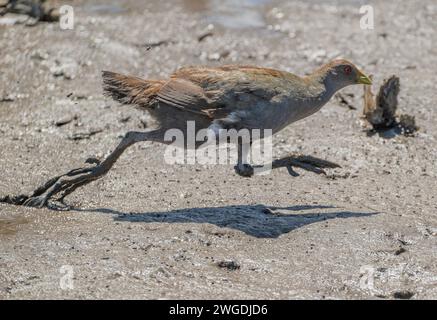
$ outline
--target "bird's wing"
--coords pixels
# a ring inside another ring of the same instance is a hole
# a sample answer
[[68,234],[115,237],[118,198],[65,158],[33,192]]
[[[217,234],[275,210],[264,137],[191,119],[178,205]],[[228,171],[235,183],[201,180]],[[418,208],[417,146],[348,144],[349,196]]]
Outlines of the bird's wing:
[[180,69],[171,75],[170,79],[160,90],[157,95],[157,100],[185,111],[204,115],[211,118],[223,117],[232,110],[249,108],[261,101],[265,102],[269,102],[276,96],[283,94],[286,90],[288,81],[293,79],[294,75],[288,73],[275,70],[250,66],[224,66],[215,68],[201,67],[188,67]]

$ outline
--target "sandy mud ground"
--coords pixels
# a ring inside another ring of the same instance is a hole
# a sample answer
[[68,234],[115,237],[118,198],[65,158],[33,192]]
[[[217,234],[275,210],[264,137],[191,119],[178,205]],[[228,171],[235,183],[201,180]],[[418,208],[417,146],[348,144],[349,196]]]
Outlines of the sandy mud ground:
[[69,1],[75,9],[75,26],[73,30],[61,30],[58,23],[40,23],[31,27],[2,20],[0,27],[0,196],[28,192],[52,176],[82,165],[89,156],[105,156],[128,130],[148,130],[154,126],[148,115],[128,106],[121,106],[102,95],[100,71],[108,70],[152,78],[165,77],[181,65],[239,63],[260,65],[305,74],[328,60],[341,56],[349,59],[374,76],[376,84],[394,73],[401,78],[400,111],[414,115],[421,130],[415,136],[367,134],[362,128],[362,86],[342,90],[354,110],[334,99],[318,113],[285,129],[274,137],[274,157],[297,151],[338,162],[343,168],[329,171],[327,178],[303,171],[300,177],[290,177],[285,169],[276,170],[269,175],[245,179],[234,174],[232,165],[202,166],[164,164],[162,145],[147,143],[135,145],[125,153],[106,177],[78,190],[66,200],[76,209],[64,212],[0,204],[0,299],[45,298],[268,298],[364,299],[385,298],[437,299],[437,44],[437,6],[434,0],[375,1],[375,30],[360,30],[360,1],[245,1],[229,10],[230,1],[179,1]]

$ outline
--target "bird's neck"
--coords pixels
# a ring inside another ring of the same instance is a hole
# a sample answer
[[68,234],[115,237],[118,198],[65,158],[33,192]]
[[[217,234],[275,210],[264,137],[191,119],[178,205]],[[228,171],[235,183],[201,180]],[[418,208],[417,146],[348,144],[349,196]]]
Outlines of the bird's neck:
[[340,88],[335,87],[333,84],[326,76],[318,74],[314,74],[306,77],[304,81],[307,83],[306,90],[305,98],[300,102],[299,113],[299,118],[303,118],[308,116],[320,110],[331,98]]
[[309,76],[308,77],[308,78],[311,82],[324,88],[322,93],[321,94],[322,98],[329,100],[336,92],[342,89],[345,85],[342,83],[334,80],[333,76],[330,72],[323,69],[323,67]]
[[313,106],[318,109],[319,109],[328,102],[331,98],[339,89],[332,85],[332,82],[321,76],[314,77],[308,76],[307,80],[309,84],[309,91],[307,96],[308,104]]
[[299,85],[294,87],[291,93],[289,102],[285,106],[284,112],[278,122],[283,122],[281,128],[294,122],[305,118],[317,112],[328,102],[332,95],[332,94],[322,82],[315,81],[306,76]]

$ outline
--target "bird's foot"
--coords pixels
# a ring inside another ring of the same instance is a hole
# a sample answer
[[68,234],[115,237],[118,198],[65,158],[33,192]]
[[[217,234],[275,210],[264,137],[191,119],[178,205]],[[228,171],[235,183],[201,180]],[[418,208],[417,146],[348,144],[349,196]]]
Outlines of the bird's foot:
[[299,155],[292,155],[281,159],[275,160],[272,164],[272,169],[283,167],[286,167],[290,175],[295,176],[300,176],[294,169],[295,167],[299,168],[319,174],[326,174],[324,169],[329,168],[338,168],[342,166],[332,162],[311,156],[302,155],[298,154]]
[[[69,206],[64,203],[64,198],[78,188],[87,184],[103,176],[108,170],[99,164],[92,167],[79,168],[72,170],[65,174],[51,179],[42,186],[37,189],[23,204],[25,206],[41,208],[46,206],[52,209],[61,210],[68,210]],[[61,195],[57,200],[62,206],[55,204],[49,203],[50,200],[57,195]]]
[[254,174],[254,169],[251,165],[247,164],[237,164],[234,168],[236,173],[241,176],[244,177],[252,177]]
[[294,168],[300,168],[318,174],[326,174],[324,169],[329,168],[338,168],[342,166],[327,160],[317,158],[312,156],[308,156],[299,154],[293,154],[293,155],[272,161],[271,166],[252,166],[248,164],[239,164],[234,167],[236,173],[243,177],[253,177],[256,168],[260,172],[265,171],[266,168],[275,169],[283,167],[286,167],[290,175],[295,176],[299,176],[299,173],[294,170]]
[[44,195],[40,196],[32,196],[27,199],[22,205],[29,207],[41,208],[45,206],[50,209],[52,210],[61,211],[68,211],[72,209],[72,206],[69,205],[64,202],[62,198],[56,200],[56,202],[48,201],[52,198],[45,196],[47,195]]
[[31,196],[22,204],[25,206],[32,207],[41,208],[47,204],[48,198],[44,196]]

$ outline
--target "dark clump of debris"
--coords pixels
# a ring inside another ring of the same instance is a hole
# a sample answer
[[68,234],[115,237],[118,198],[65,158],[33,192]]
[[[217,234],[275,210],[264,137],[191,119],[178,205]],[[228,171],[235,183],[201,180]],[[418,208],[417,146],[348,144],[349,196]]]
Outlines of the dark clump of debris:
[[400,81],[398,77],[393,75],[389,79],[385,80],[378,93],[375,100],[375,97],[371,90],[371,86],[364,86],[364,109],[363,111],[364,117],[372,127],[370,133],[383,132],[393,129],[395,134],[402,134],[408,136],[414,135],[413,134],[420,129],[415,122],[415,117],[410,115],[405,114],[397,115],[398,99],[398,95],[400,91]]
[[240,265],[235,261],[229,260],[218,261],[217,265],[219,268],[223,268],[228,270],[230,271],[234,271],[240,269]]
[[405,248],[401,247],[400,248],[396,250],[394,254],[397,255],[399,255],[407,251]]
[[414,293],[409,291],[398,291],[393,293],[393,297],[396,299],[401,299],[406,300],[411,299],[414,295]]

